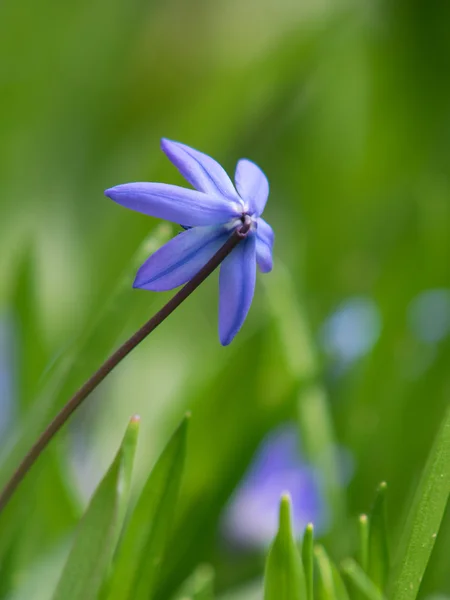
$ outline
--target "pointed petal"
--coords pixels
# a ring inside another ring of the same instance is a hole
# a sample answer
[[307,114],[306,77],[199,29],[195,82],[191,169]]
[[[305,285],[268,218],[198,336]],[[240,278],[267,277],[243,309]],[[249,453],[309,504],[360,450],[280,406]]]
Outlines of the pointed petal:
[[241,203],[233,184],[229,177],[221,165],[209,156],[181,143],[162,138],[161,143],[161,148],[172,162],[191,185],[200,191],[209,194],[228,198],[241,205]]
[[258,218],[257,222],[256,237],[256,260],[261,272],[266,273],[271,271],[273,266],[272,251],[274,240],[274,234],[270,225],[262,218]]
[[134,287],[154,291],[166,291],[187,283],[207,262],[219,249],[225,242],[229,234],[222,226],[209,226],[207,227],[196,227],[183,231],[150,256],[140,268],[136,276]]
[[274,240],[274,233],[272,227],[261,217],[257,219],[257,236],[269,246],[272,251]]
[[257,237],[256,240],[256,260],[259,268],[262,273],[267,273],[271,271],[273,267],[272,253],[271,249],[262,239]]
[[258,216],[262,214],[268,198],[269,192],[269,184],[265,175],[259,167],[254,163],[246,159],[241,159],[237,165],[235,176],[236,189],[243,200],[247,203],[249,212]]
[[208,195],[201,192],[163,183],[129,183],[116,186],[105,191],[105,195],[121,205],[144,214],[189,226],[222,224],[240,214],[232,209],[232,204],[222,197]]
[[219,281],[220,288],[219,309],[219,335],[222,345],[227,345],[232,341],[244,322],[251,305],[254,293],[256,274],[256,236],[252,235],[240,243],[222,263]]

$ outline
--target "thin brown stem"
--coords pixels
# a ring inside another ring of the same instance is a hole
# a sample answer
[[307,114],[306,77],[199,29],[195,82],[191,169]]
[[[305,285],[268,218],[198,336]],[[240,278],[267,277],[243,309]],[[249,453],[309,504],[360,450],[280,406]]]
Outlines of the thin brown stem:
[[13,474],[0,495],[0,512],[5,507],[16,489],[27,473],[51,440],[67,421],[72,414],[118,364],[159,325],[211,274],[246,235],[249,229],[248,225],[244,224],[241,228],[236,230],[225,243],[197,274],[182,288],[151,318],[136,332],[116,350],[68,401],[36,441]]

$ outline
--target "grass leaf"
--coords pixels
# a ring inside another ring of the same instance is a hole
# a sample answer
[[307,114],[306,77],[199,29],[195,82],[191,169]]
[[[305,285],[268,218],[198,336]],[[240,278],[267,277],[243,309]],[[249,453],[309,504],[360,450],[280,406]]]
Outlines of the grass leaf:
[[314,551],[313,547],[314,537],[314,533],[313,524],[309,523],[305,529],[302,546],[302,559],[305,576],[306,594],[307,600],[313,600],[313,589],[314,567]]
[[386,507],[386,483],[382,482],[379,486],[373,507],[370,516],[369,526],[368,553],[368,561],[367,574],[374,584],[382,591],[384,591],[387,583],[387,579],[389,572],[389,554],[387,528]]
[[317,567],[317,600],[348,600],[348,594],[339,572],[328,556],[323,546],[319,545],[314,548],[314,554]]
[[350,558],[343,560],[341,567],[344,574],[350,582],[352,587],[360,598],[364,598],[366,600],[383,600],[384,597],[382,593],[374,583],[370,579],[358,564],[357,562]]
[[157,581],[157,577],[172,529],[174,510],[178,494],[184,462],[188,417],[185,417],[165,448],[152,470],[133,511],[119,547],[113,566],[112,574],[102,596],[112,600],[135,600],[151,598]]
[[52,600],[95,600],[110,563],[121,527],[129,492],[134,455],[137,441],[138,427],[138,419],[133,418],[130,422],[124,437],[121,447],[107,473],[97,488],[77,529],[74,542]]
[[395,600],[414,600],[417,596],[442,520],[447,504],[450,493],[450,407],[449,405],[435,440],[426,464],[409,513],[400,543],[389,587],[390,589],[389,597]]
[[270,549],[266,562],[264,600],[303,600],[306,596],[306,586],[301,557],[293,536],[291,522],[291,504],[289,495],[285,495],[281,498],[279,517],[279,529]]
[[214,581],[215,573],[213,567],[207,564],[201,564],[193,573],[182,587],[182,591],[179,600],[214,600]]
[[358,520],[358,535],[359,539],[358,554],[358,561],[362,569],[367,573],[369,558],[369,519],[367,515],[361,514]]

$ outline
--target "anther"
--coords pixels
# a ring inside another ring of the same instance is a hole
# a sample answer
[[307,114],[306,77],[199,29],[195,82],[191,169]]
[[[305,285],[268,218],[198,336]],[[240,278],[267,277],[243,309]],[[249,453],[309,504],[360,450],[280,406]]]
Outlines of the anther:
[[252,220],[250,216],[246,214],[243,214],[241,218],[241,222],[243,223],[242,227],[238,228],[236,231],[237,235],[241,238],[245,238],[250,230],[252,222]]

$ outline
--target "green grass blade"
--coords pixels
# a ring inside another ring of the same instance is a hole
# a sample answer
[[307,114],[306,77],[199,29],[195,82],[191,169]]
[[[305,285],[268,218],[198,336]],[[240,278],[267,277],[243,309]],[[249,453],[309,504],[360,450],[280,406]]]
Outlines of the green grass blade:
[[152,470],[133,511],[114,560],[112,574],[102,596],[111,600],[135,600],[151,598],[157,581],[157,577],[170,535],[174,519],[174,510],[179,490],[185,455],[188,417],[186,417],[175,432]]
[[316,546],[314,551],[317,569],[317,592],[316,596],[317,600],[336,600],[336,596],[334,586],[333,574],[330,561],[323,547],[319,545]]
[[450,407],[449,405],[437,435],[430,453],[406,521],[395,562],[389,586],[390,592],[388,597],[397,600],[414,600],[417,596],[424,573],[431,555],[447,504],[450,493]]
[[181,595],[177,596],[179,600],[214,600],[214,583],[215,573],[213,567],[207,564],[204,564],[199,566],[183,586]]
[[134,417],[130,423],[125,434],[121,447],[108,471],[96,490],[83,517],[80,522],[76,532],[75,539],[53,597],[53,600],[95,600],[109,566],[120,531],[128,497],[134,455],[137,441],[138,425],[138,420]]
[[359,540],[358,553],[358,562],[365,573],[367,572],[369,560],[369,519],[367,515],[361,514],[358,520],[358,536]]
[[37,292],[39,283],[37,268],[36,249],[34,244],[30,244],[21,255],[16,268],[16,275],[10,300],[10,307],[12,312],[14,327],[14,343],[18,356],[17,372],[21,374],[18,379],[16,403],[20,406],[20,412],[27,410],[34,397],[38,383],[45,369],[48,358],[43,337],[42,318],[39,308],[39,301]]
[[307,600],[313,600],[313,589],[314,567],[314,551],[313,547],[314,537],[314,533],[313,524],[309,523],[305,529],[302,545],[302,559],[305,576],[306,594]]
[[348,591],[342,578],[341,574],[335,564],[331,562],[331,567],[333,580],[335,591],[336,598],[339,600],[349,600],[349,596]]
[[325,493],[333,514],[333,522],[343,527],[346,514],[345,509],[345,500],[339,477],[339,466],[336,451],[336,439],[326,391],[321,384],[316,382],[320,367],[315,344],[302,301],[297,296],[293,287],[291,275],[277,258],[277,269],[264,281],[272,314],[278,333],[280,350],[284,355],[288,373],[297,384],[299,390],[298,412],[302,446],[306,456],[323,474]]
[[344,574],[348,580],[351,586],[355,591],[357,596],[366,600],[383,600],[384,598],[383,594],[378,588],[370,579],[354,559],[348,558],[343,561],[341,567]]
[[372,582],[383,592],[386,586],[389,572],[389,555],[386,510],[386,492],[387,486],[385,482],[382,482],[378,489],[373,508],[370,515],[369,532],[368,564],[367,573]]
[[293,536],[291,524],[291,505],[289,495],[284,495],[281,500],[279,518],[279,529],[267,556],[265,575],[264,600],[304,600],[306,596],[305,576],[304,575],[301,557]]

